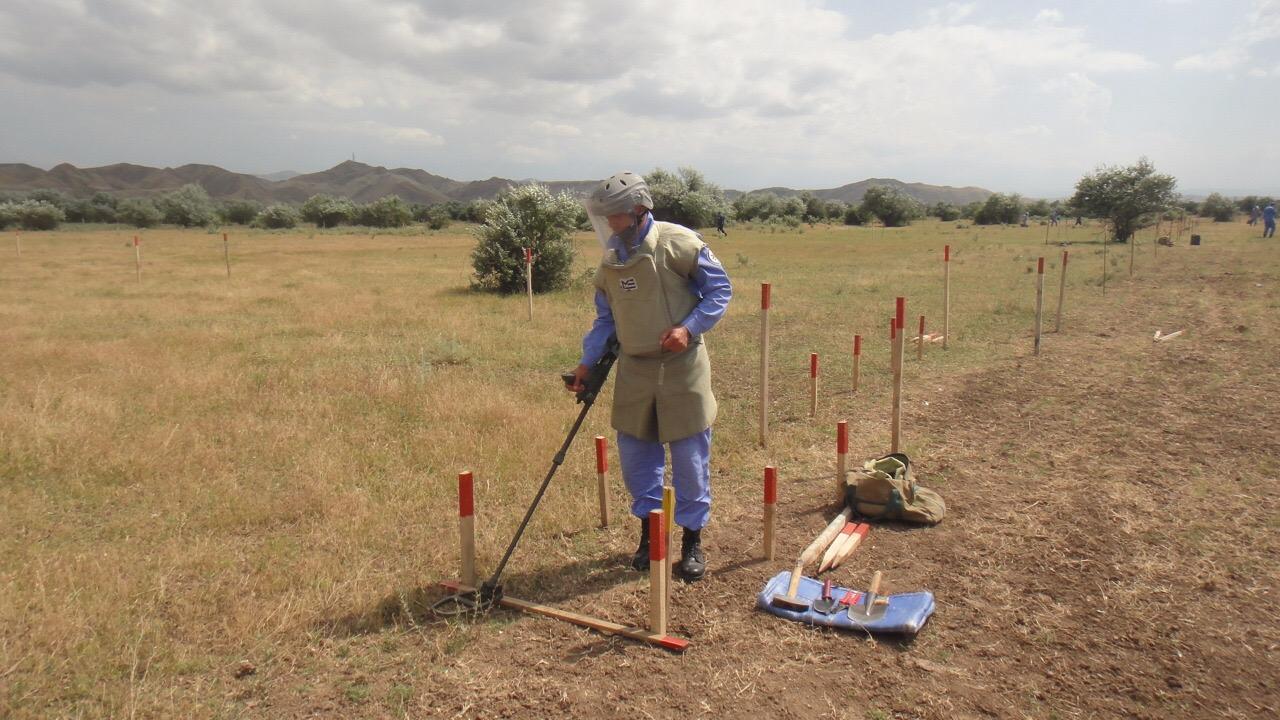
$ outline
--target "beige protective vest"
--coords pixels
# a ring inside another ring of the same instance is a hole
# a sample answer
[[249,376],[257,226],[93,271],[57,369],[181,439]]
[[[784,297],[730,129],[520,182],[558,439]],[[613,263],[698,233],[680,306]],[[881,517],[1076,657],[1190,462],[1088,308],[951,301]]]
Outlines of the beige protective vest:
[[660,341],[663,332],[682,322],[700,301],[690,285],[704,242],[693,232],[679,225],[655,221],[642,241],[626,262],[619,263],[615,252],[607,252],[595,277],[596,287],[603,291],[611,308],[621,349],[614,391],[612,426],[617,430],[653,442],[669,442],[689,437],[709,427],[716,417],[717,405],[711,389],[709,358],[701,336],[691,336],[689,348],[679,354],[663,351]]

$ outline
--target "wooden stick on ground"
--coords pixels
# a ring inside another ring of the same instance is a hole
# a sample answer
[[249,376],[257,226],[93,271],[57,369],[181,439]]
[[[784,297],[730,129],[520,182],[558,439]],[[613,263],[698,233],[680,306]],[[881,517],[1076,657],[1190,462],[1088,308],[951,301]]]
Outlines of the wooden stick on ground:
[[796,600],[799,584],[804,568],[819,558],[823,552],[848,521],[852,511],[846,507],[817,537],[803,552],[798,558],[791,574],[787,595],[782,598],[775,597],[775,601],[785,604],[799,604],[807,606],[809,602]]
[[[625,625],[517,598],[504,594],[499,601],[500,606],[565,621],[609,635],[616,635],[637,640],[678,652],[686,650],[689,644],[687,639],[652,632],[644,628]],[[439,585],[448,592],[474,592],[476,587],[456,582],[443,582]]]
[[869,524],[865,523],[859,523],[854,530],[843,546],[837,553],[829,569],[833,570],[839,567],[860,545],[865,539],[869,532],[870,528]]

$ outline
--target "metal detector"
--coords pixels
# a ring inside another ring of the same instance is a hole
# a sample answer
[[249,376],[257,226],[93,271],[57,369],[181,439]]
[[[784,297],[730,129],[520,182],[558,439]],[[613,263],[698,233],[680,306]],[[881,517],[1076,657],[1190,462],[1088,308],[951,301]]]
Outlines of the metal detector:
[[[554,457],[550,468],[493,575],[477,589],[448,595],[433,604],[432,612],[439,616],[454,616],[487,612],[502,599],[503,591],[500,579],[502,574],[558,468],[563,464],[568,450],[609,375],[611,369],[617,358],[619,347],[616,337],[611,336],[606,345],[605,353],[590,370],[583,382],[583,389],[576,393],[576,402],[582,404],[582,408],[561,447]],[[568,385],[573,379],[572,374],[564,374],[561,379]]]

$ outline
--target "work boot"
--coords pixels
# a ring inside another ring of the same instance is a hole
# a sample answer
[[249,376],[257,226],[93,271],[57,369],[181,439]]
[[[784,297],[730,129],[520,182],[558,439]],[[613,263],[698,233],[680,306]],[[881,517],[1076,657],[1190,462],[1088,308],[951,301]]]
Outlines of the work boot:
[[648,571],[650,564],[650,534],[649,523],[646,517],[640,520],[641,533],[638,547],[633,556],[632,563],[632,567],[638,571]]
[[680,571],[683,578],[688,581],[695,581],[701,579],[706,571],[706,562],[705,555],[701,547],[700,530],[692,530],[685,528],[683,531],[681,547],[682,556],[679,565]]

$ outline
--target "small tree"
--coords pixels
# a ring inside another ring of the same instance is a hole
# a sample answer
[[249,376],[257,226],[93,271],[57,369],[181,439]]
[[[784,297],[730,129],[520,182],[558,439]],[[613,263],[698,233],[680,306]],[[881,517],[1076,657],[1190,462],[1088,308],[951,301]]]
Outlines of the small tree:
[[[429,229],[436,230],[440,230],[446,228],[453,219],[453,209],[447,205],[436,205],[428,208],[424,214],[423,220]],[[463,207],[458,203],[458,212],[462,211]]]
[[707,181],[701,172],[689,167],[681,167],[676,175],[658,167],[644,176],[654,202],[653,214],[658,219],[678,223],[691,228],[707,227],[713,225],[716,214],[730,212],[720,187]]
[[917,201],[894,188],[885,186],[873,186],[867,190],[863,197],[861,207],[876,217],[887,227],[894,227],[905,226],[912,220],[922,216],[922,209]]
[[118,221],[139,228],[147,228],[156,226],[162,221],[163,217],[161,213],[150,199],[144,198],[130,198],[122,201],[117,205],[116,215]]
[[860,204],[852,204],[847,207],[843,218],[844,224],[854,226],[860,226],[868,224],[871,219],[870,215]]
[[1235,203],[1219,193],[1216,192],[1211,194],[1204,200],[1199,209],[1201,214],[1210,217],[1216,222],[1226,222],[1233,219],[1236,209]]
[[505,293],[524,291],[525,285],[524,248],[532,248],[535,259],[533,267],[533,284],[535,292],[547,292],[565,287],[569,281],[574,252],[570,231],[574,229],[579,203],[567,193],[553,195],[545,186],[534,183],[504,190],[489,208],[483,223],[474,230],[478,242],[472,253],[475,287]]
[[357,208],[354,219],[356,224],[372,227],[387,228],[403,227],[411,223],[413,219],[412,209],[401,199],[395,195],[389,195]]
[[232,200],[223,203],[218,209],[218,215],[222,222],[241,225],[250,225],[263,209],[260,203],[250,200]]
[[162,195],[156,202],[156,207],[161,213],[165,222],[186,227],[213,225],[217,220],[214,206],[206,191],[200,185],[188,184],[176,190]]
[[299,213],[292,206],[277,203],[266,207],[257,214],[253,221],[253,226],[270,229],[287,229],[294,228],[300,219]]
[[326,195],[318,194],[312,196],[305,201],[301,208],[301,215],[304,220],[314,223],[318,228],[332,228],[351,220],[355,214],[355,207],[350,201],[344,198],[336,198]]
[[1021,197],[1017,194],[1009,194],[995,193],[986,199],[976,211],[973,217],[975,223],[981,225],[1004,224],[1012,224],[1017,222],[1024,209]]
[[1127,241],[1132,235],[1143,215],[1164,210],[1175,202],[1176,179],[1169,175],[1157,174],[1151,162],[1143,157],[1134,166],[1124,167],[1102,166],[1077,182],[1075,193],[1069,203],[1092,217],[1108,219],[1113,225],[1116,241]]
[[949,222],[961,218],[961,209],[953,204],[943,201],[939,201],[929,208],[928,214],[939,218],[940,220]]
[[59,224],[65,220],[64,211],[56,205],[42,200],[27,200],[15,205],[13,213],[18,225],[27,230],[52,230],[57,228]]

